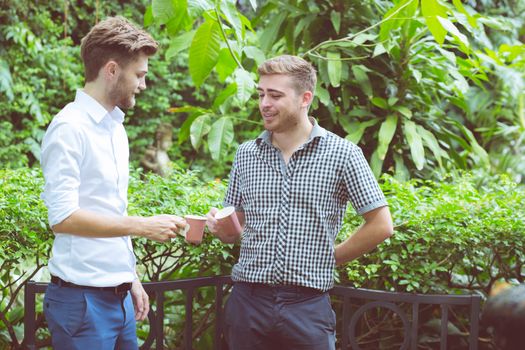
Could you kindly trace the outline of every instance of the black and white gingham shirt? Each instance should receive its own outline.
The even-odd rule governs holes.
[[[244,143],[238,149],[230,175],[229,184],[224,204],[234,206],[245,213],[245,227],[242,236],[239,262],[233,267],[232,280],[237,281],[270,284],[298,285],[326,291],[333,287],[333,272],[335,264],[334,249],[334,240],[339,231],[349,200],[359,215],[388,204],[359,147],[322,128],[312,117],[313,128],[309,140],[295,152],[286,164],[279,150],[271,144],[271,132],[265,131],[255,140]]]

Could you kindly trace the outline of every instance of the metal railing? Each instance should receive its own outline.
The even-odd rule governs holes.
[[[344,286],[336,286],[330,291],[331,295],[342,299],[342,324],[340,334],[336,335],[340,342],[339,349],[344,350],[360,350],[357,338],[356,329],[359,321],[367,311],[380,308],[387,309],[398,315],[402,322],[404,339],[399,350],[417,350],[420,305],[439,305],[441,310],[441,320],[440,349],[446,350],[448,338],[449,309],[454,306],[465,306],[469,308],[469,350],[477,350],[478,342],[480,307],[481,297],[477,295],[435,295],[400,293],[356,288]],[[140,348],[142,350],[151,350],[154,341],[156,350],[164,349],[164,315],[165,291],[182,290],[185,294],[185,322],[183,342],[183,349],[192,349],[193,301],[195,289],[206,287],[215,287],[215,311],[214,338],[213,350],[218,350],[222,348],[222,312],[225,287],[232,283],[230,276],[218,276],[169,281],[143,283],[144,288],[154,301],[155,310],[151,309],[148,316],[150,324],[150,331],[147,338]],[[45,292],[47,284],[30,281],[25,285],[24,339],[23,344],[24,349],[36,350],[36,338],[37,322],[35,312],[35,306],[36,294]],[[400,303],[411,305],[411,318],[399,305]],[[358,299],[362,301],[356,310],[350,302]]]

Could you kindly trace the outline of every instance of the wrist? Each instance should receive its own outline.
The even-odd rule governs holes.
[[[134,216],[128,216],[124,217],[124,226],[126,227],[126,231],[129,232],[129,235],[136,236],[143,236],[143,234],[144,230],[142,229],[143,225],[143,219],[142,217]]]

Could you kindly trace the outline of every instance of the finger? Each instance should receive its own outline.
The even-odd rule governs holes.
[[[140,295],[135,298],[135,319],[138,320],[139,320],[142,314],[144,309],[144,305],[142,297]]]
[[[181,228],[185,228],[187,224],[186,220],[182,219],[179,219],[176,223],[177,226]]]
[[[143,290],[144,302],[144,313],[143,318],[142,320],[146,319],[150,309],[149,298],[148,294],[144,291]]]
[[[142,321],[143,320],[146,318],[149,311],[149,297],[143,288],[141,288],[139,299],[141,299],[141,300],[143,307],[141,312],[138,316],[138,320]]]

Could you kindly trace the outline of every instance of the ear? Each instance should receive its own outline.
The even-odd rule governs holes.
[[[303,107],[307,107],[312,103],[313,99],[314,96],[312,92],[307,90],[302,95],[302,105]]]
[[[109,60],[102,68],[103,72],[103,76],[108,80],[113,80],[117,78],[118,77],[120,68],[117,62],[113,60]]]

